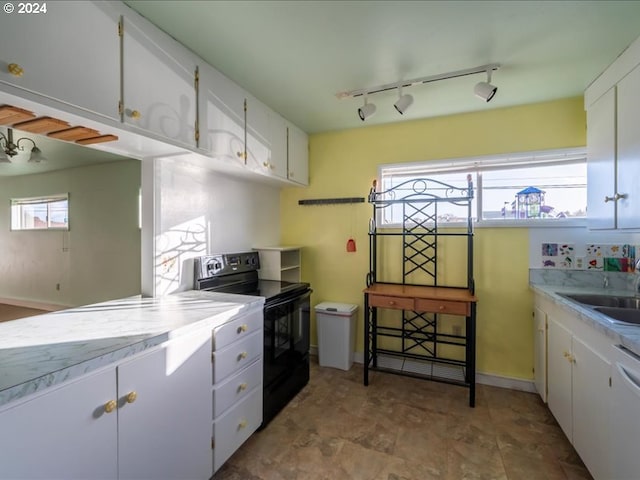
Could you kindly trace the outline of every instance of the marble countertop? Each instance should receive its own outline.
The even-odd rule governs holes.
[[[608,317],[587,306],[581,305],[558,294],[590,294],[632,296],[632,292],[626,289],[619,289],[613,288],[609,289],[599,288],[592,286],[530,284],[532,290],[562,307],[569,310],[580,319],[606,335],[617,343],[622,345],[636,354],[640,356],[640,326],[617,323],[613,323]]]
[[[264,306],[264,298],[258,297],[198,291],[188,291],[166,296],[153,298],[133,297],[111,301],[0,323],[0,406],[30,394],[111,364],[169,340],[203,328],[212,328],[225,323],[239,313]]]

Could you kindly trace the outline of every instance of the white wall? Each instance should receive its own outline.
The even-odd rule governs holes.
[[[139,161],[130,160],[55,171],[50,173],[0,178],[0,298],[21,304],[74,306],[133,295],[140,293],[140,230],[138,224],[138,200],[141,174]],[[69,192],[69,231],[10,231],[10,198],[41,196]]]
[[[280,238],[280,193],[279,188],[230,176],[214,171],[166,159],[155,159],[155,246],[154,263],[156,296],[193,288],[193,257],[214,253],[225,253],[247,251],[258,245],[277,245]]]

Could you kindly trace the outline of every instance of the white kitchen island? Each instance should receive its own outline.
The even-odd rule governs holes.
[[[236,331],[237,338],[261,327],[264,298],[190,291],[158,298],[132,297],[8,322],[0,324],[0,439],[0,479],[35,478],[153,478],[208,479],[213,473],[213,428],[212,341],[218,332]],[[242,324],[245,328],[235,328],[236,323]]]

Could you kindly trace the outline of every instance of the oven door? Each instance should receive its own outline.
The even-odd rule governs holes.
[[[278,380],[281,376],[286,376],[298,366],[307,360],[310,343],[310,295],[312,291],[308,290],[300,294],[265,304],[264,319],[264,381],[265,387]]]

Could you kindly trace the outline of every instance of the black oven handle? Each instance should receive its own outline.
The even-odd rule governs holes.
[[[289,304],[295,301],[301,301],[305,299],[310,297],[312,290],[309,289],[301,294],[297,294],[294,296],[289,297],[275,303],[271,303],[265,304],[265,309],[276,308],[284,305]]]

